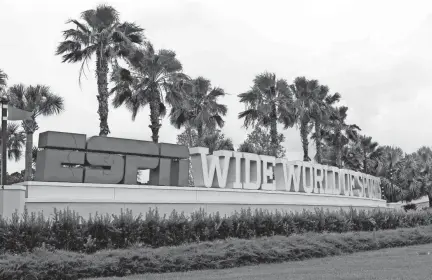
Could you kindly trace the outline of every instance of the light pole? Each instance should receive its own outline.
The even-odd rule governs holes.
[[[7,137],[8,139],[7,130],[8,108],[8,101],[5,97],[1,99],[2,109],[2,141],[1,139],[2,147],[2,151],[1,180],[2,190],[6,184],[7,164]]]

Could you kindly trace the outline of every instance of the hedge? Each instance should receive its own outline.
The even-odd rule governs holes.
[[[188,243],[221,240],[232,238],[248,239],[268,236],[281,235],[286,236],[308,232],[331,232],[366,231],[414,227],[432,224],[432,212],[422,211],[417,212],[389,211],[374,210],[369,212],[352,209],[347,211],[342,210],[331,212],[320,209],[291,213],[243,210],[232,215],[223,217],[218,214],[210,215],[202,211],[193,212],[188,218],[184,213],[173,212],[168,216],[160,216],[157,210],[151,210],[144,215],[134,216],[131,211],[122,212],[119,216],[97,215],[86,220],[70,210],[55,211],[52,218],[47,219],[42,215],[24,213],[21,220],[16,213],[10,220],[0,219],[0,253],[22,253],[43,246],[49,249],[65,250],[70,251],[92,253],[102,249],[112,249],[127,248],[135,244],[148,247],[175,246]]]
[[[45,249],[37,249],[32,253],[25,253],[21,255],[15,255],[7,254],[0,257],[0,279],[15,280],[33,279],[56,280],[72,280],[90,277],[97,277],[124,276],[134,274],[174,272],[208,269],[218,269],[260,264],[302,260],[312,258],[339,255],[349,253],[395,247],[432,243],[432,226],[426,227],[369,232],[327,233],[308,233],[300,235],[266,237],[249,240],[232,239],[182,245],[177,247],[145,248],[135,248],[115,250],[103,250],[93,254],[59,251],[52,252]]]

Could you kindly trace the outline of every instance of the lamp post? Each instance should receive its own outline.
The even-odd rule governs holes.
[[[2,190],[6,184],[7,164],[7,137],[8,139],[7,130],[8,108],[8,101],[5,97],[1,99],[2,109],[2,141],[1,139],[2,147],[2,156],[1,161],[2,159],[1,172],[1,180]]]

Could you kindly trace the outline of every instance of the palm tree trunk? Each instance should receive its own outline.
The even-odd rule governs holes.
[[[189,147],[193,147],[192,134],[192,130],[190,125],[187,125],[187,130],[189,141]]]
[[[322,154],[321,137],[321,129],[318,121],[315,121],[315,134],[316,152],[316,160],[320,165],[322,162]]]
[[[336,160],[336,165],[338,168],[342,168],[342,148],[340,146],[336,146],[335,148]]]
[[[159,119],[160,115],[160,99],[159,94],[157,91],[155,95],[150,102],[150,117],[151,125],[149,125],[152,131],[152,139],[154,143],[158,143],[159,134],[159,130],[161,126]]]
[[[33,151],[33,132],[26,132],[26,140],[25,159],[25,171],[24,180],[27,181],[31,181],[32,179],[32,167],[33,159],[32,155]]]
[[[363,163],[363,171],[366,175],[367,173],[367,162],[366,153],[364,153],[363,158],[364,156]]]
[[[108,90],[108,60],[102,55],[97,50],[96,70],[97,76],[98,94],[97,98],[98,102],[98,111],[100,122],[100,131],[99,136],[107,136],[110,132],[108,124],[108,114],[109,110],[108,103],[108,99],[109,95]]]
[[[198,141],[197,145],[199,146],[202,145],[203,131],[203,125],[201,124],[197,126],[197,133]]]
[[[270,132],[272,151],[272,155],[275,157],[277,157],[278,142],[277,136],[278,138],[277,125],[277,114],[276,107],[273,103],[272,108],[272,110],[270,118],[271,118],[270,128]]]
[[[308,146],[309,144],[308,137],[307,124],[309,123],[303,120],[302,119],[300,126],[300,128],[301,140],[304,154],[303,161],[310,161],[310,159],[308,155]]]

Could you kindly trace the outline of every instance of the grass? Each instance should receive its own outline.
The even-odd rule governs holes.
[[[299,235],[266,237],[250,240],[236,239],[190,244],[174,247],[163,247],[154,249],[146,248],[134,248],[118,250],[103,250],[90,255],[75,252],[38,250],[32,253],[27,253],[20,255],[5,254],[0,256],[0,279],[25,279],[30,276],[35,279],[60,279],[64,280],[97,277],[128,276],[132,274],[182,272],[196,270],[231,268],[269,263],[277,263],[323,257],[342,255],[350,253],[388,248],[432,243],[432,226],[371,232],[329,233],[324,234],[310,233]]]
[[[137,280],[141,279],[152,280],[257,280],[265,279],[270,280],[294,279],[299,280],[343,280],[366,279],[370,280],[374,279],[411,280],[422,280],[431,279],[432,271],[431,267],[432,259],[432,244],[416,246],[398,248],[386,249],[376,251],[357,253],[347,256],[340,256],[277,264],[252,266],[222,270],[210,270],[176,273],[139,275],[120,278],[116,277],[87,279],[90,280]],[[431,252],[431,255],[418,255],[427,252]]]

